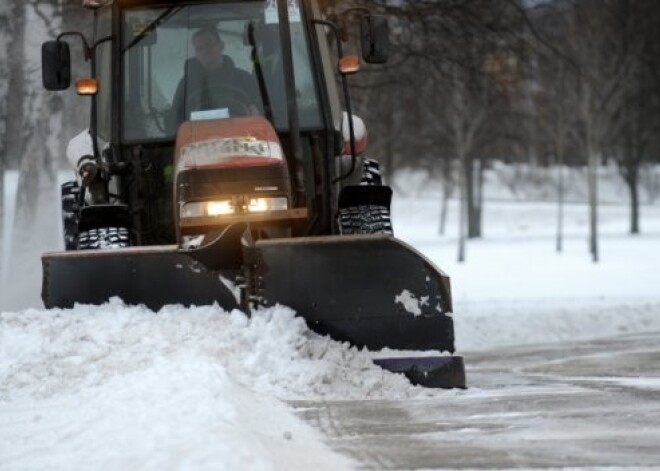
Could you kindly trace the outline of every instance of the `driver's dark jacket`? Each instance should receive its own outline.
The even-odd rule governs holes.
[[[223,108],[228,108],[230,116],[240,116],[246,114],[245,106],[250,105],[260,107],[259,93],[256,82],[252,74],[236,67],[232,59],[224,54],[222,68],[211,70],[206,70],[196,58],[187,59],[185,66],[186,73],[177,86],[171,110],[166,123],[169,130],[174,132],[179,123],[190,118],[190,111],[196,111]]]

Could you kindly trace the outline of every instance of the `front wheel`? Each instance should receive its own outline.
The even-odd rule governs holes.
[[[130,234],[126,227],[102,227],[79,232],[77,250],[106,249],[124,248],[131,246]]]
[[[341,234],[393,234],[393,232],[389,209],[387,207],[378,205],[359,205],[344,208],[339,211],[338,221]]]

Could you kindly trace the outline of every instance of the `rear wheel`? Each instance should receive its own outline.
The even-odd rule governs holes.
[[[110,249],[128,247],[131,245],[129,230],[125,227],[102,227],[80,232],[78,236],[78,250],[101,249]]]

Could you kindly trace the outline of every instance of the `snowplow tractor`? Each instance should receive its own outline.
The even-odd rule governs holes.
[[[61,187],[65,251],[44,254],[42,297],[46,308],[69,308],[77,303],[102,304],[115,297],[156,310],[167,304],[198,305],[218,304],[222,309],[251,311],[278,304],[290,306],[314,331],[361,348],[441,351],[426,357],[378,359],[377,365],[404,374],[414,383],[432,387],[466,387],[462,357],[455,356],[450,279],[419,252],[394,237],[390,215],[391,189],[382,182],[377,161],[367,155],[365,125],[352,114],[346,76],[358,70],[359,58],[343,56],[338,25],[325,20],[315,0],[264,0],[208,1],[95,0],[82,2],[93,18],[94,36],[90,41],[77,32],[65,32],[42,46],[43,85],[49,90],[65,90],[71,81],[68,40],[81,40],[90,65],[90,77],[76,82],[77,91],[91,101],[89,127],[71,140],[67,154],[77,177]],[[366,14],[359,21],[364,62],[377,64],[386,61],[386,19]],[[333,49],[327,34],[336,36]]]

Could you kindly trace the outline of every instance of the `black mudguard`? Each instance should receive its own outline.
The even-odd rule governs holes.
[[[343,187],[339,195],[338,204],[339,209],[363,205],[374,205],[386,207],[389,211],[391,205],[392,195],[392,190],[389,186],[379,185],[360,185]]]
[[[80,232],[101,227],[131,227],[131,216],[127,205],[115,204],[98,204],[96,205],[86,206],[80,209],[78,220],[78,231]]]

